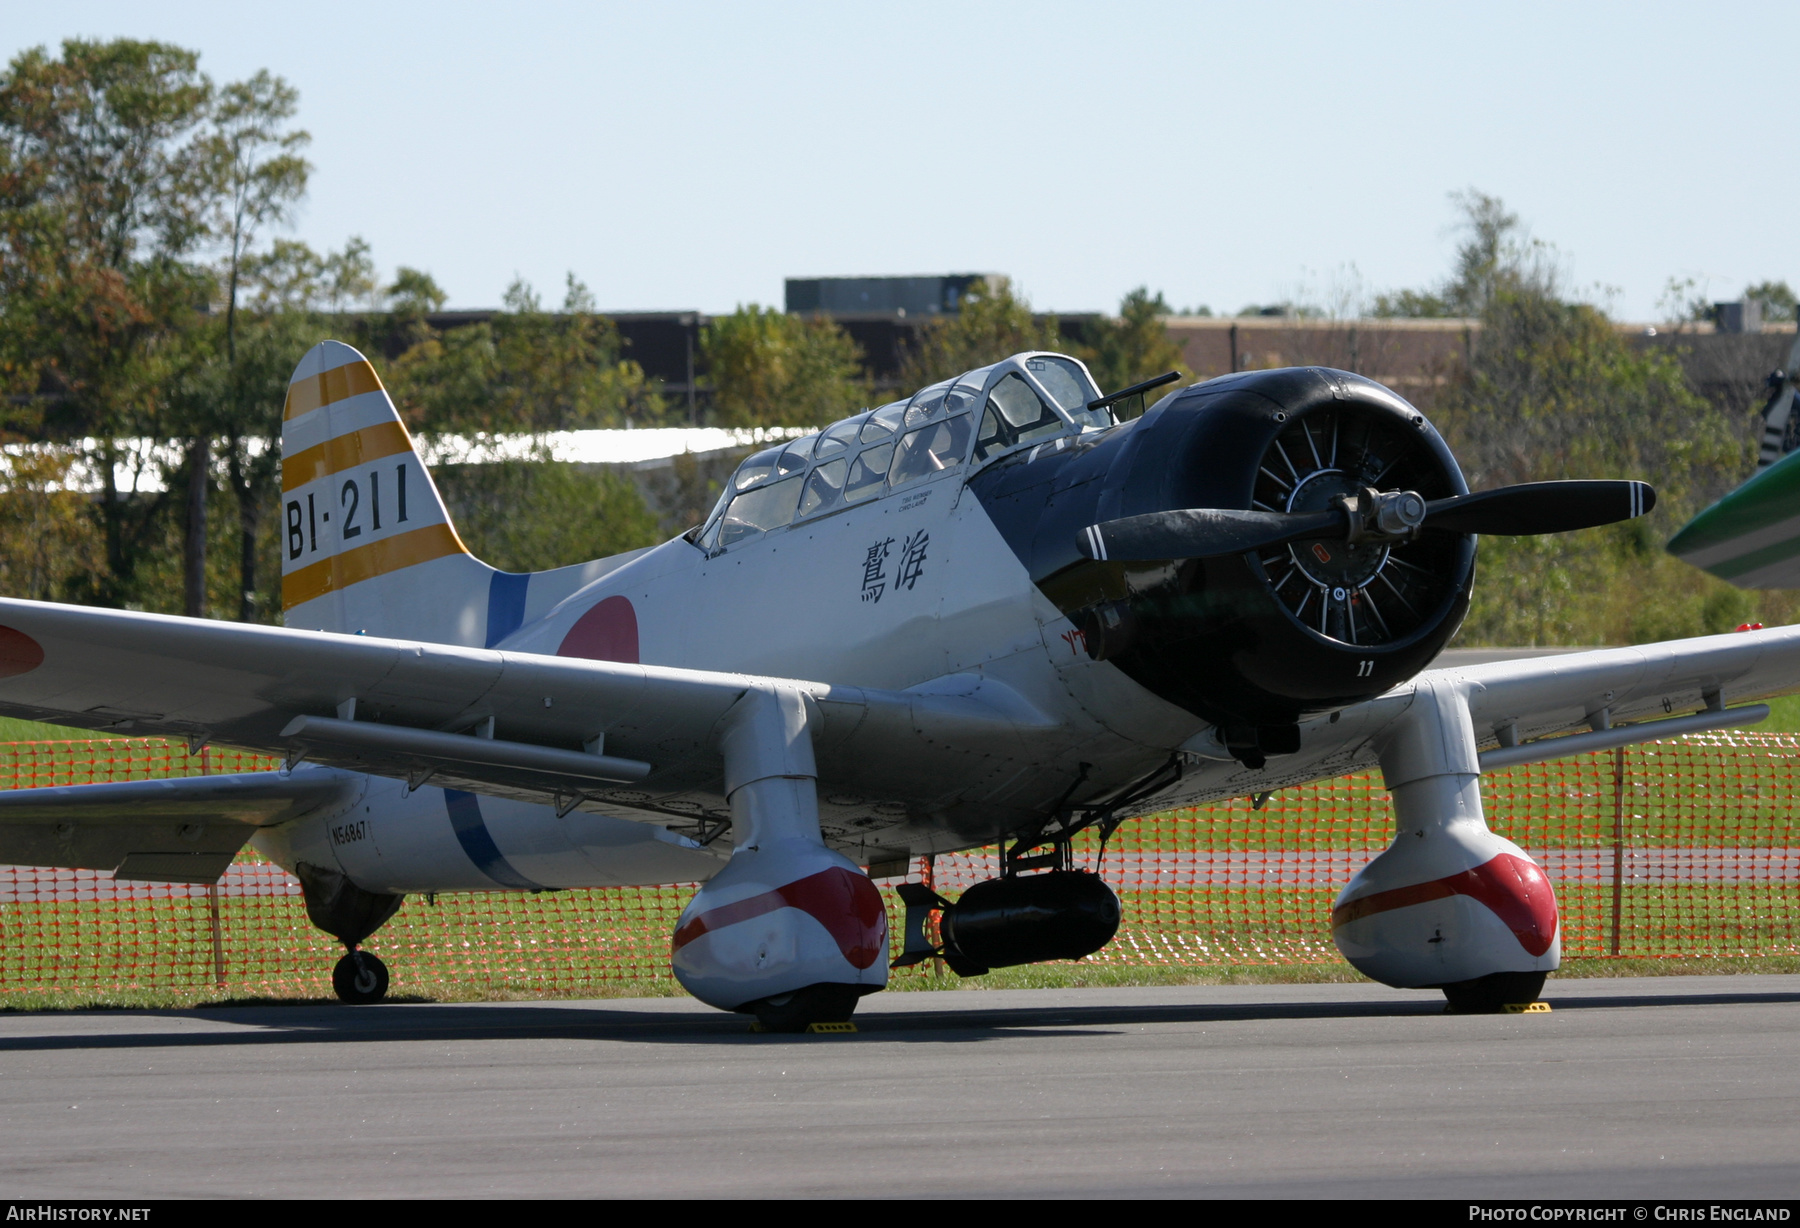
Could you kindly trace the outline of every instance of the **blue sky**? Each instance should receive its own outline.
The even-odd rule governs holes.
[[[1135,284],[1217,310],[1298,296],[1351,302],[1359,292],[1425,284],[1444,274],[1455,241],[1448,192],[1473,186],[1500,196],[1562,254],[1570,280],[1622,317],[1653,320],[1670,277],[1697,277],[1717,299],[1768,276],[1800,284],[1790,51],[1800,40],[1800,5],[1266,4],[305,4],[292,11],[239,3],[4,3],[0,1],[0,54],[73,36],[156,38],[195,48],[218,80],[268,68],[298,86],[316,174],[295,233],[322,248],[362,234],[385,271],[407,264],[432,271],[458,306],[493,306],[516,274],[554,299],[572,270],[607,309],[730,308],[742,302],[780,303],[783,277],[967,271],[1007,272],[1039,308],[1105,310]]]

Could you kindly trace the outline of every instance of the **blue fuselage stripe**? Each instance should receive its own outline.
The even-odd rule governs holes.
[[[492,647],[518,629],[523,624],[530,573],[509,573],[496,571],[491,577],[485,647]]]
[[[523,890],[541,890],[541,885],[527,878],[516,870],[499,851],[484,821],[477,796],[465,791],[445,789],[444,793],[451,823],[458,841],[473,863],[486,875],[501,886]]]

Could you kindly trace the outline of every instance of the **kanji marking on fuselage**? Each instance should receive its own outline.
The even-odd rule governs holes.
[[[894,539],[890,537],[869,547],[864,562],[861,589],[861,600],[870,603],[878,603],[886,590],[887,580],[884,564],[889,556]]]
[[[911,590],[922,575],[930,535],[926,531],[921,530],[905,538],[898,573],[895,580],[895,588]]]

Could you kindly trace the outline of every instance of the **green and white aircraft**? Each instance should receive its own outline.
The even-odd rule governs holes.
[[[1693,519],[1668,542],[1670,553],[1742,589],[1800,589],[1800,436],[1800,414],[1795,413],[1796,374],[1800,366],[1800,341],[1798,337],[1784,368],[1770,376],[1771,396],[1763,411],[1765,426],[1756,474]]]

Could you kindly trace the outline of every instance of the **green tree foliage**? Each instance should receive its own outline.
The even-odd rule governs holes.
[[[577,465],[544,461],[517,461],[491,465],[445,467],[436,476],[457,530],[474,555],[504,570],[516,572],[553,569],[654,544],[662,537],[656,517],[650,512],[636,487],[627,478],[604,472],[592,473]]]
[[[1597,308],[1530,291],[1503,291],[1492,298],[1483,312],[1469,367],[1439,413],[1439,425],[1452,440],[1473,486],[1601,475],[1608,467],[1654,476],[1662,501],[1671,509],[1689,512],[1721,492],[1722,475],[1735,473],[1744,456],[1743,423],[1720,418],[1685,382],[1679,363],[1665,351],[1637,350]]]
[[[531,286],[518,280],[506,291],[506,310],[487,323],[438,332],[424,324],[425,311],[442,305],[442,294],[426,275],[403,269],[391,292],[396,333],[415,340],[389,369],[390,390],[410,421],[421,430],[470,433],[527,432],[654,425],[666,416],[666,405],[659,391],[637,363],[621,357],[623,346],[616,327],[596,311],[590,291],[571,274],[560,313],[546,312]]]
[[[1778,281],[1766,280],[1747,287],[1742,296],[1747,300],[1754,300],[1761,303],[1765,322],[1796,322],[1796,294],[1784,280]]]
[[[1031,350],[1060,350],[1066,348],[1053,318],[1035,317],[1026,301],[1016,296],[1007,280],[1002,279],[992,288],[972,288],[963,296],[958,314],[933,321],[921,330],[916,346],[902,359],[901,384],[909,391],[1000,360],[1012,354]]]
[[[90,578],[86,599],[115,606],[135,597],[134,572],[158,531],[164,500],[118,489],[114,469],[144,462],[123,453],[121,440],[183,434],[166,391],[202,359],[189,343],[199,310],[210,297],[211,277],[190,258],[208,236],[205,126],[214,92],[192,52],[152,42],[67,40],[56,58],[40,47],[17,55],[0,78],[0,347],[12,390],[35,398],[25,427],[57,438],[94,440],[87,460],[101,475],[105,489],[95,508],[104,534],[107,567]]]
[[[753,304],[714,320],[701,334],[701,358],[713,389],[713,412],[719,424],[729,426],[776,425],[813,425],[831,422],[869,403],[870,387],[861,373],[861,351],[842,329],[828,319],[809,319]]]
[[[17,437],[68,444],[65,449],[8,459],[0,511],[0,584],[4,591],[164,610],[234,610],[240,619],[278,618],[279,557],[271,513],[277,504],[281,409],[294,362],[323,336],[340,336],[382,365],[416,426],[476,431],[532,431],[657,421],[662,400],[573,277],[561,313],[548,313],[522,283],[493,324],[439,335],[428,318],[448,297],[425,271],[403,268],[383,287],[363,240],[326,254],[268,233],[288,220],[309,176],[294,89],[266,72],[215,89],[191,51],[154,42],[67,40],[57,55],[40,48],[17,55],[0,76],[0,390],[8,407],[0,426]],[[539,499],[526,519],[548,532],[546,549],[609,553],[616,538],[638,544],[648,515],[632,487],[554,470],[540,482],[513,474],[510,498]],[[105,485],[98,500],[60,490],[64,476],[77,470],[100,475]],[[209,538],[236,530],[236,557],[205,550]],[[159,473],[169,440],[187,440],[184,462]],[[147,493],[114,474],[160,479],[167,493]],[[221,470],[232,500],[214,498]]]
[[[1570,534],[1482,540],[1475,600],[1459,641],[1466,644],[1570,644],[1627,643],[1729,630],[1745,620],[1786,621],[1795,605],[1789,594],[1744,594],[1666,555],[1661,544],[1689,518],[1747,472],[1751,436],[1745,422],[1721,415],[1687,385],[1677,361],[1664,351],[1636,349],[1600,310],[1564,300],[1502,267],[1483,311],[1469,366],[1446,400],[1438,421],[1475,490],[1516,482],[1598,477],[1636,477],[1658,488],[1658,508],[1640,520]]]
[[[89,499],[77,492],[63,489],[81,458],[74,449],[55,449],[42,452],[0,456],[0,483],[7,493],[0,500],[0,593],[37,600],[63,600],[81,593],[87,587],[87,577],[106,568],[102,542],[89,513]]]
[[[1145,286],[1129,291],[1121,301],[1117,320],[1104,318],[1089,325],[1081,353],[1102,393],[1110,393],[1173,370],[1181,373],[1184,381],[1191,381],[1195,376],[1185,363],[1181,348],[1170,335],[1161,318],[1172,313],[1160,292],[1152,296]]]
[[[1440,286],[1429,289],[1407,289],[1376,295],[1370,314],[1380,317],[1480,317],[1497,294],[1555,296],[1558,291],[1558,273],[1554,248],[1528,236],[1517,215],[1508,210],[1499,198],[1472,188],[1449,196],[1461,216],[1458,228],[1464,236],[1456,251],[1453,271]]]
[[[1275,318],[1300,320],[1326,318],[1327,312],[1322,308],[1310,303],[1297,303],[1290,300],[1285,300],[1279,303],[1267,304],[1247,304],[1234,314],[1239,318]]]
[[[190,617],[208,612],[208,498],[213,482],[213,439],[224,436],[229,483],[238,511],[240,584],[237,617],[247,621],[255,615],[256,557],[262,510],[273,475],[254,452],[251,440],[267,438],[252,420],[259,416],[242,396],[246,390],[238,372],[238,301],[245,260],[264,227],[288,222],[305,189],[311,168],[299,152],[311,141],[306,132],[286,127],[298,109],[298,92],[281,79],[261,70],[249,80],[226,85],[218,93],[199,149],[214,218],[212,231],[225,248],[223,277],[225,305],[223,375],[187,415],[193,433],[188,449],[184,567],[184,609]]]

